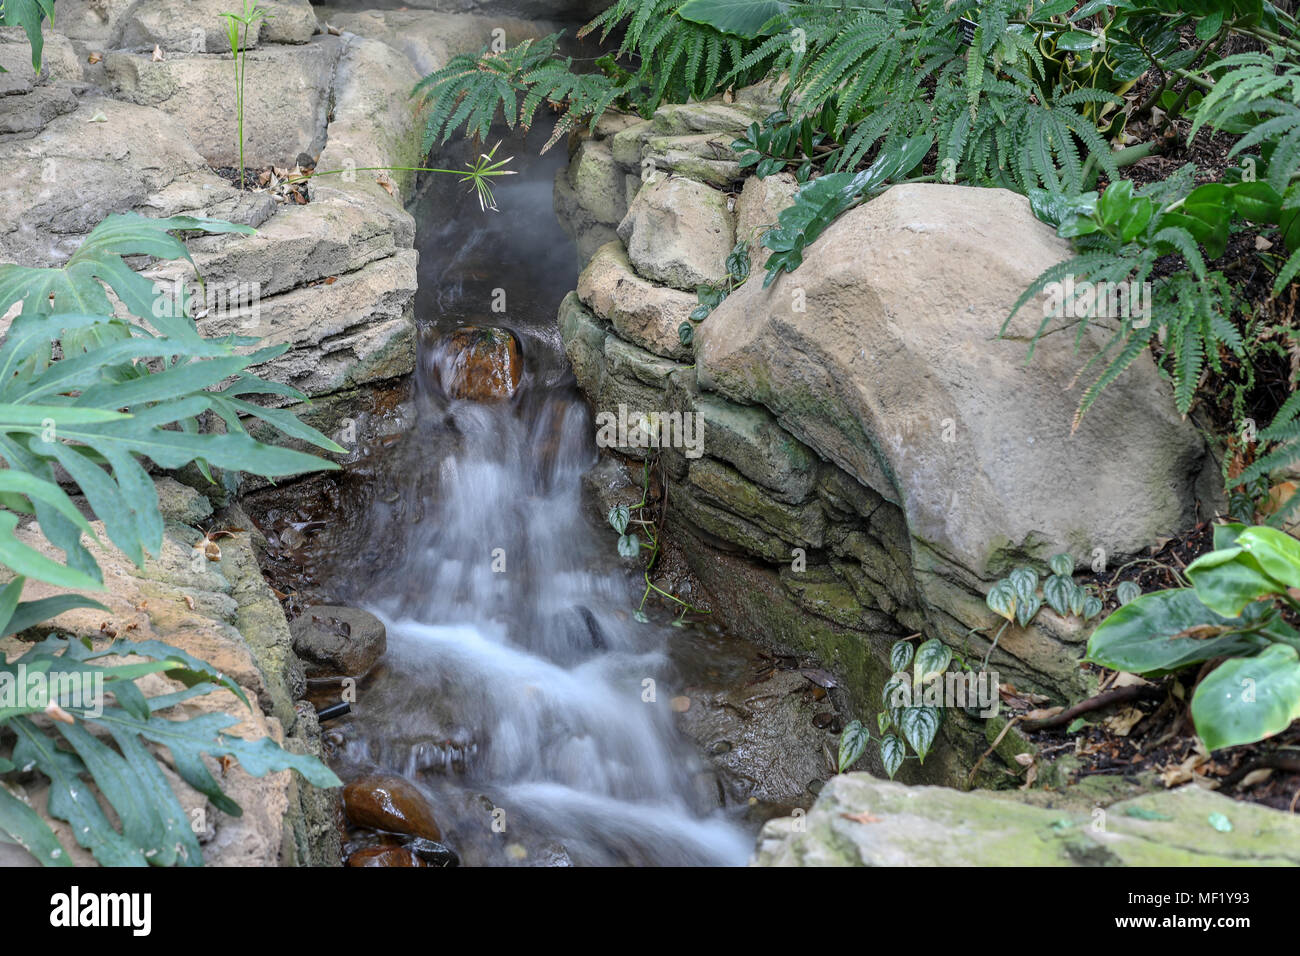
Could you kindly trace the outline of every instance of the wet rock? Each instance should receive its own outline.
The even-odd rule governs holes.
[[[386,628],[378,618],[363,610],[342,606],[317,605],[308,608],[290,624],[294,651],[303,660],[307,678],[321,678],[345,676],[358,677],[368,672],[386,650]]]
[[[459,857],[454,851],[442,843],[423,838],[418,838],[406,844],[406,848],[420,858],[426,865],[446,868],[459,866]]]
[[[730,801],[741,805],[753,797],[761,801],[791,805],[808,804],[808,781],[824,779],[832,772],[824,748],[833,738],[827,730],[814,725],[814,719],[825,710],[825,703],[818,704],[812,697],[813,684],[796,670],[777,670],[761,681],[742,686],[687,689],[691,706],[676,717],[683,732],[698,742],[712,764]]]
[[[441,841],[442,834],[427,800],[418,788],[403,778],[393,775],[384,774],[366,777],[348,784],[343,791],[344,805],[348,818],[353,824],[390,832],[406,834],[437,842]]]
[[[497,328],[463,327],[445,336],[434,350],[436,373],[442,388],[450,398],[474,401],[495,401],[508,398],[514,394],[522,377],[523,365],[517,340],[509,331]]]
[[[419,855],[406,847],[376,846],[358,850],[349,856],[347,866],[352,867],[423,867],[428,865]]]

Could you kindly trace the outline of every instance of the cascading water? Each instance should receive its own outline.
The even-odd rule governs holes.
[[[615,560],[609,536],[597,533],[582,513],[580,477],[597,460],[591,416],[573,383],[554,324],[558,300],[577,278],[576,254],[551,212],[551,176],[562,156],[536,157],[535,135],[514,149],[525,170],[497,190],[501,212],[482,214],[472,199],[434,181],[415,211],[420,224],[422,348],[407,430],[384,454],[387,483],[348,531],[354,540],[327,572],[332,590],[382,617],[388,627],[388,649],[381,665],[359,688],[356,711],[341,728],[335,760],[345,776],[375,770],[402,774],[430,791],[446,839],[469,864],[545,863],[670,865],[744,863],[752,847],[752,835],[718,810],[699,756],[674,728],[669,702],[677,681],[667,650],[669,627],[634,623],[629,580]],[[452,356],[438,333],[467,324],[508,328],[519,338],[526,369],[513,399],[495,403],[451,400],[442,389]],[[489,311],[504,293],[505,312]]]

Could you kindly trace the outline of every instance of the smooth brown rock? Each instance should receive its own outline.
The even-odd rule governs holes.
[[[429,865],[407,847],[394,847],[376,846],[358,850],[349,856],[347,863],[348,867],[424,867]]]
[[[353,824],[390,832],[407,834],[441,842],[441,833],[428,802],[421,792],[411,783],[396,775],[372,775],[348,784],[343,793],[344,805],[348,818]]]
[[[496,401],[512,397],[522,377],[523,365],[518,343],[513,334],[506,330],[497,328],[463,327],[447,335],[435,348],[433,356],[436,376],[446,394],[453,399],[476,401]]]

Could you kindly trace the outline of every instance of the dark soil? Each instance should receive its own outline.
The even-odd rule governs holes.
[[[1234,798],[1292,812],[1300,805],[1300,722],[1269,740],[1206,754],[1194,732],[1188,706],[1197,684],[1211,668],[1200,665],[1152,682],[1139,699],[1120,703],[1082,715],[1088,723],[1071,734],[1067,726],[1027,732],[1048,759],[1073,754],[1080,762],[1070,781],[1097,774],[1118,775],[1134,783],[1155,778],[1170,787],[1195,782],[1215,788]],[[1117,607],[1113,589],[1123,580],[1135,581],[1146,592],[1186,585],[1181,575],[1189,563],[1213,548],[1213,526],[1208,520],[1183,534],[1155,544],[1149,554],[1080,582],[1093,584],[1104,598],[1106,614]],[[1004,703],[1011,715],[1027,715],[1034,703],[1005,698]],[[1084,664],[1100,674],[1103,689],[1110,689],[1114,672]]]
[[[276,167],[245,167],[242,171],[236,167],[212,167],[213,172],[234,186],[246,192],[269,192],[278,203],[308,204],[310,198],[307,179],[297,180],[301,176],[309,176],[314,167],[310,165],[288,169]]]

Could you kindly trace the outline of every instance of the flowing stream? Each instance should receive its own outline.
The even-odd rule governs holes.
[[[388,627],[388,650],[379,668],[361,683],[354,714],[339,724],[336,762],[344,776],[374,770],[401,773],[430,792],[446,840],[468,864],[742,864],[753,847],[753,832],[700,791],[704,762],[675,728],[669,701],[681,680],[668,643],[691,640],[690,632],[632,621],[638,590],[615,557],[612,535],[594,529],[581,504],[580,476],[597,461],[592,421],[567,365],[556,325],[558,300],[577,282],[577,254],[552,212],[552,177],[564,160],[563,144],[539,158],[546,131],[538,130],[509,149],[521,174],[496,181],[500,212],[486,212],[445,176],[427,183],[416,205],[420,255],[420,361],[401,436],[382,452],[383,486],[351,524],[352,543],[333,558],[325,576],[332,591],[380,616]],[[520,341],[526,370],[514,399],[496,404],[449,400],[437,385],[448,358],[438,344],[441,333],[463,325],[508,327]],[[504,295],[504,313],[491,308]]]

